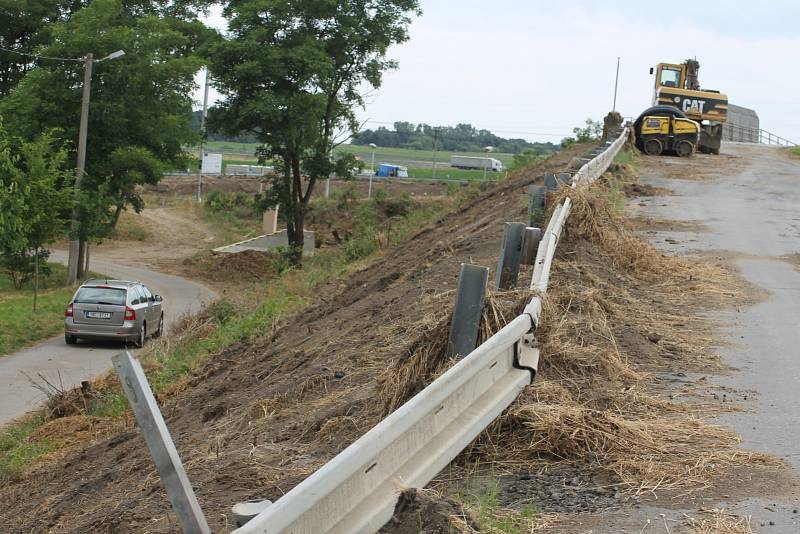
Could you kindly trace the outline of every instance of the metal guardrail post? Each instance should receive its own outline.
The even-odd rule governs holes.
[[[556,190],[558,186],[558,182],[554,173],[545,173],[543,182],[545,187],[548,192]]]
[[[124,392],[132,409],[158,471],[162,482],[182,529],[185,534],[210,534],[211,532],[180,459],[141,365],[129,352],[125,351],[112,357],[112,361],[120,380]]]
[[[542,232],[540,228],[532,227],[528,227],[524,229],[521,258],[521,264],[530,265],[534,264],[536,253],[542,236]]]
[[[447,357],[460,356],[465,356],[476,349],[483,306],[488,279],[489,269],[485,267],[461,263],[458,285],[446,353]]]
[[[528,224],[532,225],[541,223],[543,219],[546,201],[546,196],[547,190],[545,186],[531,184],[528,188]]]
[[[522,223],[505,223],[503,238],[494,286],[497,289],[508,289],[516,284],[519,272],[523,234],[526,225]]]

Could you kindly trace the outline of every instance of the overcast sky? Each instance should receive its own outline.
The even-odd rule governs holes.
[[[383,86],[371,95],[366,109],[358,113],[370,129],[399,120],[443,126],[467,122],[506,137],[558,141],[588,117],[600,120],[612,107],[616,58],[621,57],[617,109],[625,116],[634,117],[651,104],[653,89],[649,68],[659,62],[678,62],[695,57],[700,61],[700,86],[725,92],[731,103],[757,110],[762,128],[794,140],[800,139],[800,111],[796,95],[800,80],[797,58],[800,51],[800,3],[787,0],[764,1],[716,0],[666,4],[628,0],[598,2],[582,1],[547,2],[515,0],[421,0],[423,15],[412,22],[409,41],[390,50],[390,57],[399,61],[399,68],[385,76]],[[207,22],[223,30],[225,22],[218,11],[210,13]]]

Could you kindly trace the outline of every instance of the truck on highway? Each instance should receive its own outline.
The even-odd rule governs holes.
[[[451,167],[462,169],[468,169],[487,170],[497,172],[502,172],[504,169],[502,162],[494,158],[486,157],[477,157],[453,155],[452,154],[450,163]]]

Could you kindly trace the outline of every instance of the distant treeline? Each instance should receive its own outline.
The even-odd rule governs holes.
[[[487,130],[478,129],[469,124],[460,124],[454,127],[438,127],[437,148],[446,151],[482,151],[488,146],[493,147],[494,151],[506,153],[519,154],[526,152],[536,155],[550,154],[560,146],[552,143],[532,143],[522,139],[506,139],[498,136]],[[353,138],[351,142],[357,145],[366,145],[373,143],[381,147],[429,150],[433,149],[434,127],[426,124],[414,124],[407,122],[395,122],[392,130],[382,126],[374,130],[366,129]],[[257,143],[257,138],[251,134],[242,134],[235,137],[209,131],[208,140],[215,141],[250,143]],[[192,117],[192,127],[196,130],[200,129],[200,111],[194,111]]]
[[[435,127],[425,124],[415,124],[407,122],[395,122],[392,130],[382,126],[374,130],[368,129],[362,131],[353,138],[352,144],[367,145],[371,143],[384,147],[430,150],[433,148],[434,130],[438,130],[437,139],[437,147],[442,150],[449,151],[481,151],[490,146],[497,152],[517,154],[525,152],[536,154],[548,154],[554,152],[559,146],[552,143],[532,143],[522,139],[505,139],[483,129],[478,129],[469,124],[459,124],[454,127]]]

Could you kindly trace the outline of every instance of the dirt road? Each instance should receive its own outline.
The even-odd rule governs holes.
[[[81,341],[78,345],[66,346],[62,335],[34,346],[0,358],[0,425],[36,407],[46,395],[31,382],[43,383],[42,377],[59,388],[71,388],[109,368],[111,356],[122,350],[122,344],[110,342],[93,342]],[[105,261],[101,255],[92,260],[92,270],[117,278],[139,280],[165,298],[165,321],[167,326],[182,314],[196,310],[204,303],[214,298],[215,294],[205,287],[185,279],[140,268],[125,266]],[[65,262],[67,256],[61,251],[52,251],[51,260]]]
[[[651,234],[652,241],[661,248],[674,253],[705,253],[729,259],[747,280],[765,291],[765,297],[759,304],[719,317],[727,325],[727,344],[719,349],[724,360],[739,371],[714,380],[742,392],[754,392],[745,406],[747,411],[724,416],[720,421],[740,433],[745,448],[766,452],[784,458],[796,469],[800,467],[800,395],[800,329],[797,324],[800,313],[800,183],[800,161],[790,159],[776,148],[732,143],[724,146],[722,157],[698,156],[686,160],[675,158],[644,158],[641,169],[643,183],[671,190],[674,194],[641,199],[640,207],[645,215],[684,222],[680,224],[663,224],[663,229]],[[763,524],[775,527],[768,532],[799,532],[800,526],[797,510],[799,503],[796,492],[783,502],[754,500],[736,504],[733,510],[742,515],[751,514]]]

